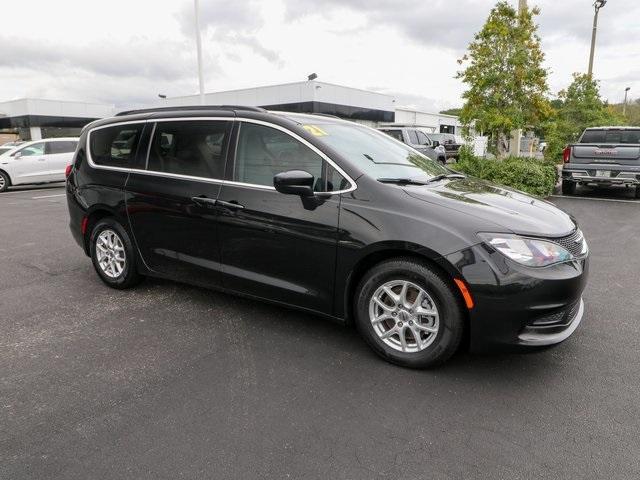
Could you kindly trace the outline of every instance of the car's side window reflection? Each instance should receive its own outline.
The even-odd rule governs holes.
[[[291,136],[277,129],[247,122],[243,122],[240,127],[234,173],[234,181],[256,185],[273,186],[273,178],[276,174],[290,170],[303,170],[313,175],[315,180],[314,190],[319,192],[331,190],[335,190],[333,183],[342,183],[342,176],[324,161],[322,157],[308,147]]]

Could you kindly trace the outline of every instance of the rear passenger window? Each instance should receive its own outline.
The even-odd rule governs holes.
[[[208,178],[222,179],[224,175],[226,150],[232,122],[216,121],[176,121],[174,122],[157,122],[150,150],[147,169],[153,171]]]
[[[101,128],[91,131],[90,136],[90,151],[93,162],[99,165],[119,167],[130,167],[133,165],[141,133],[143,128],[143,124],[134,124],[132,125],[120,125],[109,127]]]
[[[78,142],[70,141],[57,141],[53,142],[48,142],[46,148],[46,154],[56,154],[71,153],[75,152],[76,147]]]
[[[315,191],[324,191],[327,187],[323,175],[324,161],[322,157],[293,137],[277,129],[260,125],[245,122],[241,124],[238,142],[234,175],[234,180],[239,182],[258,185],[273,186],[273,178],[276,174],[290,170],[303,170],[313,175],[315,179]]]

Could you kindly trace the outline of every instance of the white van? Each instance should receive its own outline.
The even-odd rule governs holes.
[[[65,181],[65,168],[71,164],[78,142],[78,138],[51,138],[26,142],[0,154],[0,192],[6,191],[9,186]]]

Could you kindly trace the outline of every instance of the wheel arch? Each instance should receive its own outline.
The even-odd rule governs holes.
[[[122,224],[122,220],[119,215],[107,206],[103,205],[96,205],[86,215],[87,220],[86,228],[83,235],[84,243],[83,247],[87,256],[90,256],[90,236],[94,226],[102,219],[108,217],[114,217]],[[126,229],[126,225],[124,225]]]
[[[343,305],[346,323],[353,323],[354,317],[354,297],[356,289],[364,275],[372,268],[382,262],[396,258],[402,258],[418,260],[438,272],[450,287],[460,302],[468,322],[468,310],[465,306],[462,294],[453,279],[462,277],[454,266],[445,258],[434,251],[422,246],[405,242],[384,242],[365,254],[356,262],[347,279],[343,300]]]
[[[0,172],[4,174],[7,178],[9,182],[8,185],[8,186],[12,186],[13,184],[13,182],[9,173],[5,170],[0,168]]]

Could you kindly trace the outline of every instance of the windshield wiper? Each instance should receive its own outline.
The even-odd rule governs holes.
[[[382,183],[389,183],[403,185],[414,185],[423,186],[428,184],[425,182],[419,181],[407,178],[378,178],[377,180]]]
[[[462,174],[456,173],[452,173],[448,174],[440,174],[433,177],[429,179],[426,183],[432,183],[446,179],[462,179],[466,178],[466,176]]]

